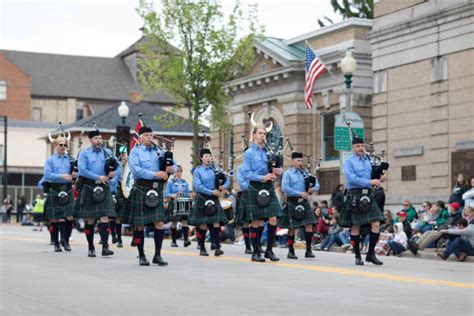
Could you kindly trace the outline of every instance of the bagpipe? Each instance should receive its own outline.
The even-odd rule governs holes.
[[[59,135],[56,137],[58,138],[60,137],[65,139],[68,145],[69,144],[71,143],[71,135],[69,131],[65,132],[61,121],[59,121],[58,124]],[[71,155],[70,155],[68,150],[66,148],[66,154],[70,162],[71,168],[69,169],[71,169],[70,173],[72,174],[74,172],[78,172],[78,163],[77,158],[75,158]],[[49,140],[53,145],[55,140],[52,136],[51,131],[48,136]]]
[[[309,189],[314,187],[318,178],[320,169],[320,164],[322,160],[322,158],[318,158],[317,162],[314,176],[311,170],[312,167],[311,162],[311,158],[309,154],[306,155],[307,161],[307,166],[306,170],[303,166],[302,170],[304,174],[305,188],[307,192]],[[288,146],[293,153],[294,149],[288,137],[286,140]]]
[[[112,155],[107,152],[106,147],[104,143],[100,143],[102,144],[100,146],[104,154],[105,159],[105,163],[104,168],[105,175],[107,175],[111,172],[112,172],[116,171],[119,165],[119,164],[116,158]],[[95,122],[93,122],[93,125],[96,131],[100,132]]]

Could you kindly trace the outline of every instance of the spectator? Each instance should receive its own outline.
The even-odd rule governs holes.
[[[449,205],[449,216],[445,223],[438,227],[438,230],[429,231],[424,234],[416,241],[412,240],[408,241],[408,249],[415,255],[417,254],[418,250],[422,250],[438,240],[443,237],[443,233],[440,231],[444,229],[449,229],[455,227],[461,218],[461,214],[458,210],[458,203],[453,203]]]
[[[323,215],[327,217],[329,215],[329,211],[328,202],[326,200],[322,200],[324,201],[321,201],[321,205],[320,207],[322,211]]]
[[[394,231],[394,227],[393,229],[394,222],[393,217],[390,210],[384,210],[385,222],[381,224],[380,228],[380,232],[383,233],[393,233]]]
[[[436,223],[440,213],[440,208],[437,204],[432,206],[427,217],[427,221],[426,222],[422,222],[419,229],[419,232],[423,234],[425,232],[433,230],[433,229],[436,225]]]
[[[3,204],[2,209],[5,214],[5,217],[4,222],[10,223],[11,219],[11,212],[13,207],[13,203],[10,195],[7,195],[3,202]]]
[[[16,221],[17,223],[21,223],[23,219],[23,212],[26,206],[26,198],[24,195],[20,195],[19,197],[18,195],[18,201],[16,217]]]
[[[317,208],[315,212],[316,218],[318,219],[318,223],[316,225],[315,232],[320,235],[321,240],[327,235],[329,228],[329,218],[327,214],[326,216],[321,208]]]
[[[343,194],[344,189],[344,185],[342,184],[338,184],[331,196],[331,207],[338,213],[340,213],[341,209],[344,202],[344,192]]]
[[[474,208],[474,177],[473,175],[470,182],[471,188],[462,195],[462,198],[464,202],[464,205],[471,206],[469,207]]]
[[[452,235],[456,235],[460,236],[450,243],[448,243],[448,247],[446,249],[443,253],[438,253],[439,257],[444,260],[448,259],[453,252],[457,257],[459,261],[464,261],[467,256],[474,256],[474,209],[467,206],[467,211],[468,217],[466,221],[462,220],[459,229],[451,229],[441,230],[442,233],[447,233]]]
[[[391,249],[394,255],[400,256],[402,252],[406,251],[408,238],[404,231],[404,228],[402,223],[399,222],[394,225],[394,235],[393,239],[389,240],[387,242]]]
[[[417,218],[417,213],[414,207],[410,201],[409,200],[405,200],[402,204],[403,208],[402,211],[404,211],[407,215],[406,221],[410,223],[416,218]]]
[[[33,202],[33,216],[35,227],[33,230],[36,231],[38,230],[37,226],[39,227],[39,231],[42,231],[43,225],[44,204],[44,199],[43,199],[41,194],[37,194],[36,198]]]
[[[424,223],[428,221],[429,219],[430,214],[430,210],[433,204],[429,201],[424,201],[422,204],[422,209],[418,211],[418,213],[417,220],[412,222],[412,227],[415,231],[414,234],[415,234],[420,231],[420,230]]]
[[[352,246],[350,242],[350,228],[344,228],[339,234],[339,240],[341,241],[342,245],[341,247],[345,250],[352,250],[353,247]]]
[[[448,202],[449,203],[457,202],[458,203],[462,206],[464,206],[464,202],[462,198],[463,194],[471,188],[465,179],[463,174],[458,174],[456,183],[454,184],[454,188]]]
[[[410,224],[407,220],[407,213],[404,211],[400,211],[397,215],[398,219],[398,223],[399,222],[403,224],[403,229],[408,239],[410,239],[412,235],[412,229]]]
[[[339,233],[342,232],[343,228],[342,227],[338,225],[339,215],[334,215],[330,220],[330,226],[328,231],[328,235],[321,245],[321,249],[325,251],[329,251],[332,246],[335,242],[342,244],[342,243],[339,238]]]

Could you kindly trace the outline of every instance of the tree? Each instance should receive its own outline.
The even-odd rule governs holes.
[[[197,165],[199,148],[198,139],[200,131],[200,117],[210,109],[210,123],[213,128],[226,128],[228,124],[225,107],[227,98],[224,92],[224,84],[240,76],[252,66],[255,60],[253,42],[259,31],[256,26],[256,6],[249,6],[248,13],[244,15],[239,3],[235,3],[232,13],[225,17],[219,1],[197,0],[161,0],[161,9],[157,12],[147,0],[141,0],[138,11],[144,22],[143,33],[146,40],[140,48],[139,71],[139,79],[146,94],[162,89],[175,98],[174,111],[186,107],[193,126],[193,164]],[[249,28],[242,36],[244,26]]]
[[[374,6],[373,4],[373,0],[342,0],[342,4],[340,4],[341,0],[330,0],[335,13],[339,13],[345,19],[355,17],[370,19],[373,19],[373,10]],[[326,16],[323,19],[330,24],[334,24],[333,20]],[[327,24],[320,19],[318,19],[319,26],[323,27]]]

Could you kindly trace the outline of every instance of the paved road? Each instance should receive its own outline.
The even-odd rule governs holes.
[[[293,261],[284,259],[277,263],[251,263],[240,246],[224,245],[225,256],[219,258],[198,256],[194,244],[188,248],[169,248],[169,241],[165,241],[164,257],[171,264],[167,267],[139,267],[136,260],[136,249],[128,247],[129,238],[125,238],[125,248],[117,249],[113,257],[86,258],[85,236],[74,233],[72,243],[73,251],[69,253],[54,253],[48,243],[49,237],[47,232],[32,232],[30,227],[0,225],[0,315],[11,315],[209,315],[398,315],[473,315],[474,282],[474,264],[392,257],[384,258],[384,265],[379,267],[368,264],[362,267],[354,266],[353,257],[347,254],[318,252],[316,260],[304,259]],[[146,250],[151,261],[153,250],[153,239],[146,239]],[[276,249],[276,254],[285,259],[286,250]],[[302,250],[298,250],[298,255],[303,256]]]

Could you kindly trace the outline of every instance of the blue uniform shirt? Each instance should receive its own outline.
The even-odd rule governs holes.
[[[183,179],[174,178],[169,181],[168,182],[164,193],[164,197],[168,197],[173,194],[176,194],[181,191],[183,197],[188,197],[190,196],[190,192],[189,187],[187,182]]]
[[[252,181],[262,182],[265,175],[268,174],[268,158],[264,147],[260,148],[254,143],[245,151],[244,156],[244,162],[245,168],[242,169],[242,175],[245,180],[249,182]]]
[[[117,188],[118,184],[121,180],[122,172],[122,164],[120,160],[117,168],[115,177],[112,178],[109,183],[111,190],[112,193],[116,193]]]
[[[64,179],[62,175],[71,173],[71,164],[68,156],[66,155],[61,156],[57,153],[55,153],[46,160],[44,168],[44,181],[52,183],[58,183],[60,184],[71,183],[71,181]]]
[[[346,189],[362,189],[366,188],[369,189],[372,187],[370,182],[371,178],[372,166],[368,157],[365,155],[361,157],[353,153],[349,158],[347,158],[343,165],[343,168],[346,179]]]
[[[215,189],[215,175],[213,169],[209,166],[207,167],[203,164],[197,167],[196,167],[193,173],[194,176],[193,181],[194,190],[199,193],[211,195]],[[227,176],[227,180],[224,184],[224,188],[228,188],[230,184],[229,178]]]
[[[152,180],[158,180],[155,177],[155,173],[159,171],[159,159],[164,157],[164,152],[156,146],[148,147],[141,144],[134,147],[130,153],[129,162],[129,166],[135,180],[139,179]],[[174,163],[174,171],[176,171],[176,163]]]
[[[239,166],[237,170],[237,180],[239,184],[241,191],[243,191],[247,190],[249,185],[249,181],[244,177],[245,175],[245,170],[246,166],[247,165],[243,164]]]
[[[284,172],[282,182],[282,191],[289,197],[300,197],[302,192],[306,192],[306,189],[304,177],[305,172],[301,169],[302,170],[298,170],[292,166],[291,168]],[[320,186],[317,179],[314,188],[314,192],[318,191]]]
[[[100,176],[105,176],[105,162],[106,158],[104,152],[105,149],[110,157],[112,153],[109,149],[101,148],[95,149],[91,146],[81,152],[79,156],[78,163],[78,168],[81,176],[88,179],[93,180],[98,180]]]

